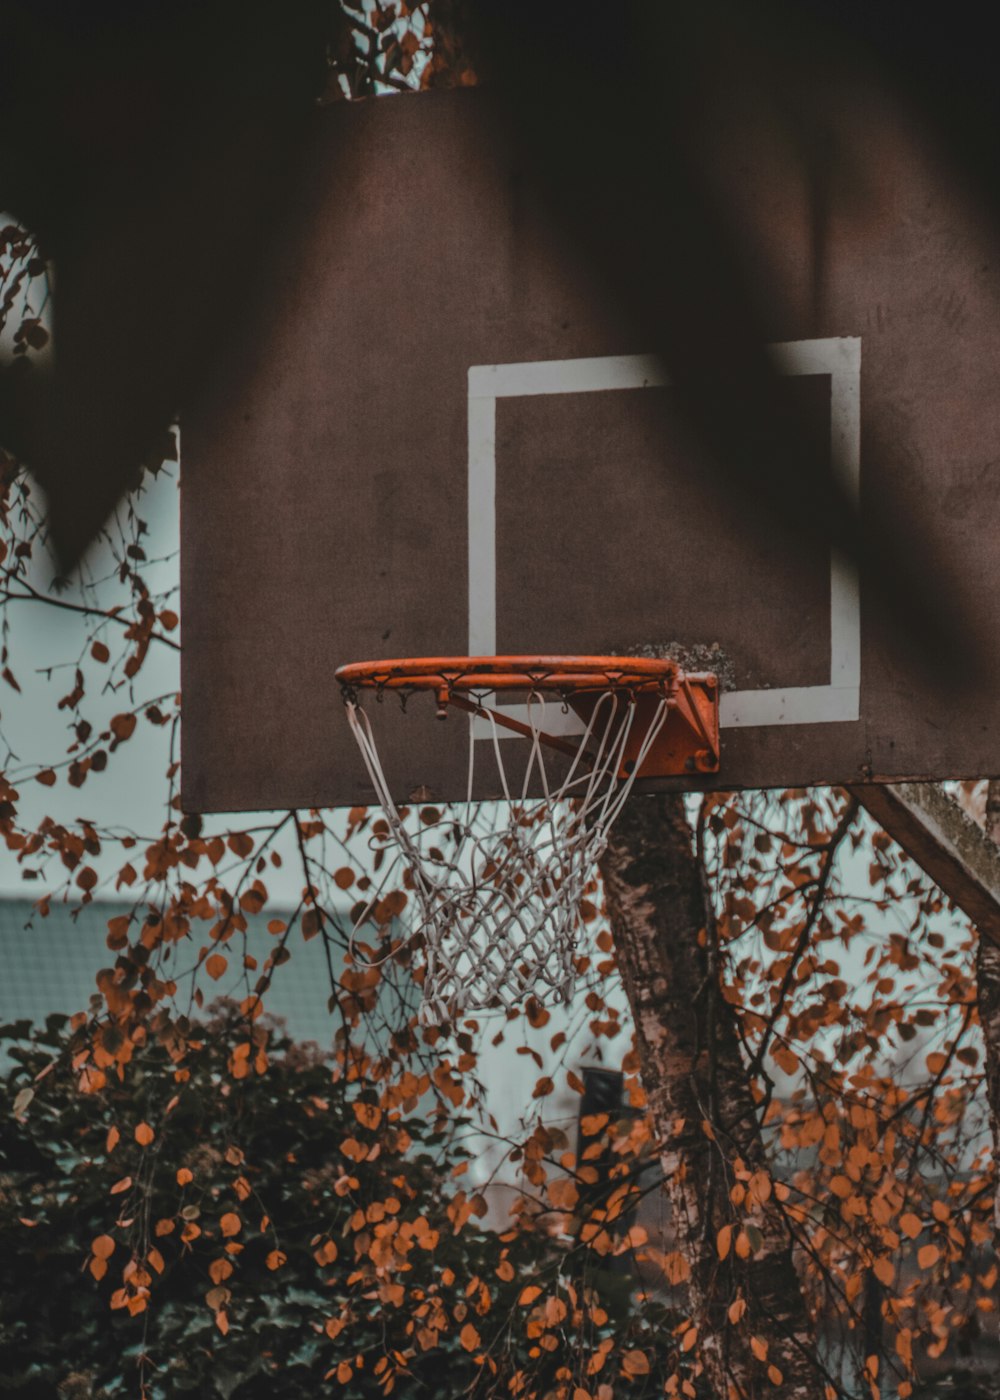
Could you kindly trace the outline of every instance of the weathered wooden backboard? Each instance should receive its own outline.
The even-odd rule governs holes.
[[[669,651],[717,665],[724,685],[722,772],[702,782],[724,788],[983,775],[1000,771],[996,661],[1000,648],[1000,325],[997,277],[959,200],[910,158],[886,151],[879,220],[832,215],[824,239],[824,288],[819,300],[803,191],[734,161],[752,226],[748,257],[769,261],[783,293],[766,314],[781,387],[854,499],[886,508],[929,569],[947,568],[978,663],[975,678],[914,664],[913,650],[853,562],[803,536],[748,491],[737,491],[707,464],[673,409],[666,374],[601,295],[501,153],[486,96],[467,91],[346,105],[321,114],[294,251],[260,266],[277,285],[276,309],[183,423],[183,804],[194,811],[365,803],[372,794],[345,722],[334,672],[338,664],[378,657],[458,654]],[[464,716],[436,726],[414,703],[405,717],[387,703],[379,715],[380,744],[397,794],[463,798],[467,753]]]

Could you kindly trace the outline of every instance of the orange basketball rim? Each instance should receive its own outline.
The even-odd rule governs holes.
[[[585,730],[602,698],[610,695],[635,705],[637,723],[622,753],[618,777],[643,779],[716,772],[719,767],[718,678],[712,673],[687,673],[671,658],[584,655],[499,655],[491,656],[426,657],[357,662],[340,667],[335,674],[347,698],[363,690],[402,695],[429,691],[436,696],[438,718],[445,719],[451,706],[481,717],[530,739],[536,735],[546,746],[586,760],[590,755],[571,739],[537,730],[496,704],[497,693],[551,694],[558,696],[582,719]],[[643,745],[645,711],[651,715],[665,702],[666,714],[651,745]],[[635,768],[642,747],[646,747],[638,773]]]

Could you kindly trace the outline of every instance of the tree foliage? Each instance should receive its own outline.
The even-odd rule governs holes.
[[[316,1047],[291,1044],[278,1026],[270,1025],[267,1072],[234,1075],[246,1026],[234,1003],[222,1003],[213,1019],[192,1027],[181,1071],[159,1044],[131,1061],[128,1075],[82,1096],[75,1066],[87,1041],[86,1026],[55,1017],[25,1044],[27,1025],[3,1028],[13,1063],[0,1092],[5,1119],[15,1125],[0,1150],[0,1374],[5,1395],[254,1397],[315,1394],[323,1379],[356,1396],[437,1396],[446,1373],[450,1395],[564,1391],[571,1377],[625,1371],[643,1379],[635,1394],[661,1393],[664,1349],[660,1338],[676,1320],[663,1302],[635,1310],[629,1273],[610,1267],[632,1243],[625,1237],[596,1251],[542,1214],[503,1232],[483,1228],[484,1200],[461,1189],[470,1158],[465,1114],[438,1112],[429,1076],[400,1084],[391,1109],[362,1076],[337,1075]],[[564,1177],[560,1200],[569,1203],[570,1179]]]

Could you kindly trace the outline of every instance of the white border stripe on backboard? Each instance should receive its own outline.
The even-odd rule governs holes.
[[[670,381],[659,358],[654,356],[611,356],[558,361],[544,361],[470,367],[468,378],[469,399],[536,396],[572,393],[666,387]]]
[[[468,433],[469,655],[491,655],[496,653],[496,402],[498,398],[665,387],[671,382],[656,356],[615,356],[472,366],[468,373]],[[837,549],[831,553],[830,600],[831,654],[829,683],[819,686],[727,692],[720,699],[720,722],[724,728],[857,721],[860,711],[860,591],[857,566]],[[834,337],[778,343],[769,349],[778,374],[831,376],[831,458],[846,494],[856,506],[859,501],[860,465],[860,387],[861,341],[859,337]],[[576,732],[579,723],[572,714],[565,716],[565,732]]]
[[[469,607],[469,655],[494,655],[496,651],[496,462],[495,439],[496,401],[494,397],[480,397],[469,401],[468,558]]]

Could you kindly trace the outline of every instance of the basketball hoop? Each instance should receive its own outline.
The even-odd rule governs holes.
[[[569,997],[578,969],[577,945],[583,923],[595,915],[586,897],[595,890],[595,871],[611,826],[637,779],[714,772],[719,762],[717,684],[714,674],[687,675],[672,659],[598,656],[495,656],[360,662],[337,669],[347,715],[384,816],[374,835],[383,872],[381,887],[397,876],[415,907],[414,933],[425,952],[423,1021],[438,1025],[464,1013],[519,1006],[528,995]],[[362,692],[397,695],[404,706],[411,695],[427,692],[435,699],[438,720],[455,708],[469,714],[467,804],[446,817],[434,807],[398,808],[383,771],[371,719],[360,704]],[[503,799],[474,802],[477,753],[484,745],[495,762]],[[581,732],[566,736],[564,716],[575,712]],[[502,743],[504,729],[523,737],[527,744]],[[372,917],[373,899],[356,923],[355,934]],[[517,706],[501,705],[499,696],[520,695]],[[385,868],[385,851],[398,857]]]

